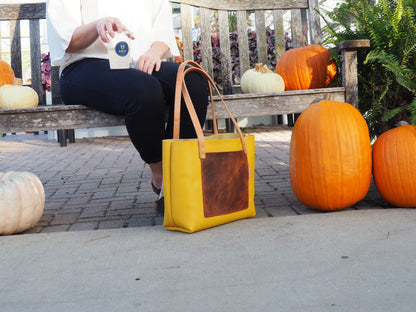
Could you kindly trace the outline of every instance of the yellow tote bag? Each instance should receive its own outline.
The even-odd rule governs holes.
[[[253,135],[244,135],[241,131],[218,91],[213,81],[197,63],[189,61],[182,64],[179,69],[176,87],[175,102],[174,131],[173,139],[163,140],[163,173],[165,204],[164,225],[166,229],[190,233],[234,221],[255,216],[254,195],[254,184],[255,142]],[[211,102],[213,112],[214,134],[205,137],[202,130],[185,84],[184,77],[189,71],[196,71],[205,76],[210,86]],[[213,104],[211,85],[215,88],[232,120],[238,133],[218,133]],[[180,113],[180,104],[182,94],[197,134],[197,139],[179,139]],[[194,65],[186,69],[185,65]]]

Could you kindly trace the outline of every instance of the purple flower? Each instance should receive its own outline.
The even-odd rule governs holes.
[[[41,61],[42,81],[42,90],[43,94],[47,91],[51,91],[51,79],[50,72],[51,68],[50,59],[50,54],[48,51],[48,54],[44,53],[41,56]]]

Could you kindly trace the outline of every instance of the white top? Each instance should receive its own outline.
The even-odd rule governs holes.
[[[48,42],[51,55],[52,65],[61,66],[61,70],[66,66],[74,62],[87,57],[108,59],[106,44],[99,38],[90,46],[86,49],[82,51],[74,53],[65,53],[74,31],[77,27],[88,23],[103,17],[116,17],[134,34],[135,39],[131,41],[131,54],[134,64],[136,64],[140,56],[144,54],[151,46],[155,41],[162,41],[171,49],[165,57],[171,55],[178,56],[179,52],[173,30],[173,24],[170,3],[166,0],[47,0],[47,20]]]

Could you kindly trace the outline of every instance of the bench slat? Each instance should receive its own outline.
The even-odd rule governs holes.
[[[336,88],[329,88],[305,90],[261,93],[242,94],[224,95],[223,97],[227,105],[235,118],[244,118],[248,116],[262,116],[283,115],[302,112],[308,106],[313,103],[323,99],[345,102],[345,88],[341,87]],[[218,100],[214,102],[217,119],[227,118],[228,115]],[[207,116],[207,119],[212,119],[210,111]]]
[[[200,11],[201,44],[202,56],[202,66],[207,72],[213,78],[213,69],[212,46],[211,36],[210,15],[210,10],[205,8],[201,8]]]
[[[21,45],[20,24],[20,20],[11,20],[10,23],[10,27],[11,49],[11,65],[14,71],[15,75],[15,77],[22,77]]]
[[[265,22],[265,11],[263,10],[258,10],[256,11],[255,12],[255,16],[256,38],[257,46],[258,58],[258,62],[268,65],[267,40]]]
[[[319,14],[309,14],[309,28],[311,39],[311,44],[322,44],[321,27],[320,21],[321,19]],[[318,12],[319,8],[319,0],[309,0],[310,12]]]
[[[274,10],[273,13],[275,36],[275,45],[276,61],[285,51],[285,38],[283,22],[284,11],[280,10]]]
[[[223,94],[232,94],[232,73],[231,71],[232,67],[230,45],[229,32],[228,15],[228,11],[222,10],[218,10],[218,19],[219,29],[220,43],[221,53],[220,57],[222,78],[222,82]]]
[[[52,105],[50,106],[42,106],[35,108],[31,108],[15,110],[0,110],[0,133],[20,132],[31,131],[42,131],[62,129],[77,129],[101,127],[125,125],[123,116],[109,115],[86,107],[81,105]]]
[[[123,116],[110,115],[86,107],[81,105],[52,105],[33,108],[4,110],[0,110],[0,133],[65,129],[89,128],[125,125]],[[243,118],[249,116],[265,116],[296,113],[303,111],[308,105],[321,99],[325,99],[339,101],[344,101],[345,88],[325,88],[321,89],[264,93],[225,95],[223,97],[227,105],[235,118]],[[214,96],[214,102],[217,119],[221,119],[228,118],[229,116],[217,96]],[[207,120],[212,119],[211,109],[208,109]]]
[[[58,104],[62,104],[62,102],[59,91],[59,67],[55,66],[51,66],[51,70],[50,72],[52,84],[51,82],[51,95],[52,103],[53,105]]]
[[[238,39],[239,49],[240,71],[240,78],[246,71],[250,69],[249,49],[248,36],[247,31],[248,33],[248,26],[247,15],[246,11],[237,11],[237,23]]]
[[[32,19],[46,19],[46,3],[24,3],[22,4],[0,4],[0,11],[1,13],[0,20],[9,20]]]
[[[291,12],[292,33],[293,45],[295,47],[300,47],[304,45],[303,43],[304,43],[305,38],[303,37],[303,33],[301,17],[301,13],[300,9],[292,9]]]
[[[174,0],[170,2],[180,3],[184,3],[195,6],[214,9],[219,10],[227,10],[231,9],[235,11],[242,10],[260,10],[264,9],[268,10],[279,9],[304,8],[308,8],[308,0],[278,0],[280,1],[272,0],[207,0]]]
[[[181,23],[182,37],[183,47],[184,59],[187,60],[193,60],[193,55],[192,32],[192,7],[186,4],[182,4],[181,7]]]
[[[43,103],[42,88],[42,83],[41,60],[40,37],[40,31],[39,20],[35,20],[31,19],[29,23],[30,29],[30,40],[31,62],[31,86],[37,93],[39,97],[39,104],[41,105],[46,103]]]

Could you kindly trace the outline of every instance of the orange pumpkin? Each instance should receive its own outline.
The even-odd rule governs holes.
[[[10,65],[4,61],[0,60],[0,86],[7,84],[13,84],[14,79],[15,77],[14,72]]]
[[[380,136],[373,145],[373,175],[375,184],[379,192],[384,199],[391,204],[398,207],[416,207],[416,164],[415,160],[416,150],[416,131],[414,125],[408,125],[395,128],[387,131]]]
[[[339,102],[322,100],[309,106],[299,117],[294,126],[291,139],[289,165],[291,187],[298,200],[308,207],[323,211],[332,211],[341,209],[351,206],[365,197],[369,189],[371,180],[372,161],[370,140],[368,127],[361,113],[350,104]]]
[[[309,46],[292,49],[287,51],[281,56],[277,62],[275,72],[283,77],[286,90],[296,90],[322,88],[327,87],[337,75],[337,67],[335,63],[331,58],[329,50],[319,45],[309,45]]]

